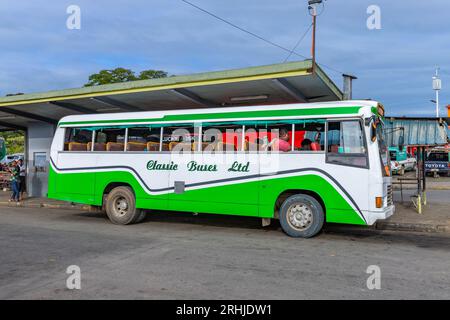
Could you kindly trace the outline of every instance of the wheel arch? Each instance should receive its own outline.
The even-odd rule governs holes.
[[[326,218],[326,207],[324,202],[321,196],[316,192],[311,190],[303,189],[287,189],[289,190],[285,190],[279,194],[275,202],[274,209],[274,218],[277,219],[279,218],[279,210],[283,202],[289,197],[293,195],[300,194],[308,195],[312,197],[318,201],[322,208],[325,216]]]
[[[104,187],[102,195],[102,205],[104,205],[107,196],[114,188],[123,186],[125,187],[129,187],[135,196],[136,196],[135,190],[134,189],[132,185],[126,182],[110,182]]]

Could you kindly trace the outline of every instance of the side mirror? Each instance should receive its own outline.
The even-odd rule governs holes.
[[[374,120],[371,125],[371,130],[370,135],[371,133],[371,141],[374,142],[376,141],[377,135],[377,124]]]

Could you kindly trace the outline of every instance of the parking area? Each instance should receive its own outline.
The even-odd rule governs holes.
[[[112,225],[102,214],[76,210],[0,207],[0,236],[2,244],[0,248],[0,299],[7,299],[205,299],[303,299],[326,298],[389,299],[398,298],[449,299],[450,274],[448,263],[450,259],[449,237],[447,233],[417,233],[373,230],[329,225],[317,237],[305,240],[290,238],[283,234],[277,224],[262,229],[259,219],[201,214],[197,216],[185,213],[150,214],[143,223],[129,226]],[[71,265],[79,266],[81,271],[81,290],[66,289],[66,269]],[[368,290],[366,284],[368,276],[367,268],[371,265],[379,266],[381,271],[381,290]]]

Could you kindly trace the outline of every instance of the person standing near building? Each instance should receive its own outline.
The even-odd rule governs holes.
[[[11,186],[12,192],[10,201],[14,201],[19,202],[20,200],[20,168],[17,161],[13,161],[11,169],[10,167],[11,177]]]
[[[19,175],[20,181],[20,200],[22,200],[24,199],[23,195],[26,191],[26,169],[23,159],[19,159],[18,164],[18,165],[20,169],[20,177]]]

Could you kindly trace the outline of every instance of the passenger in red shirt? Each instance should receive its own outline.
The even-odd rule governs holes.
[[[281,128],[279,134],[279,138],[274,138],[269,145],[272,151],[278,151],[287,152],[291,151],[291,145],[289,142],[289,136],[288,132],[285,128]]]

